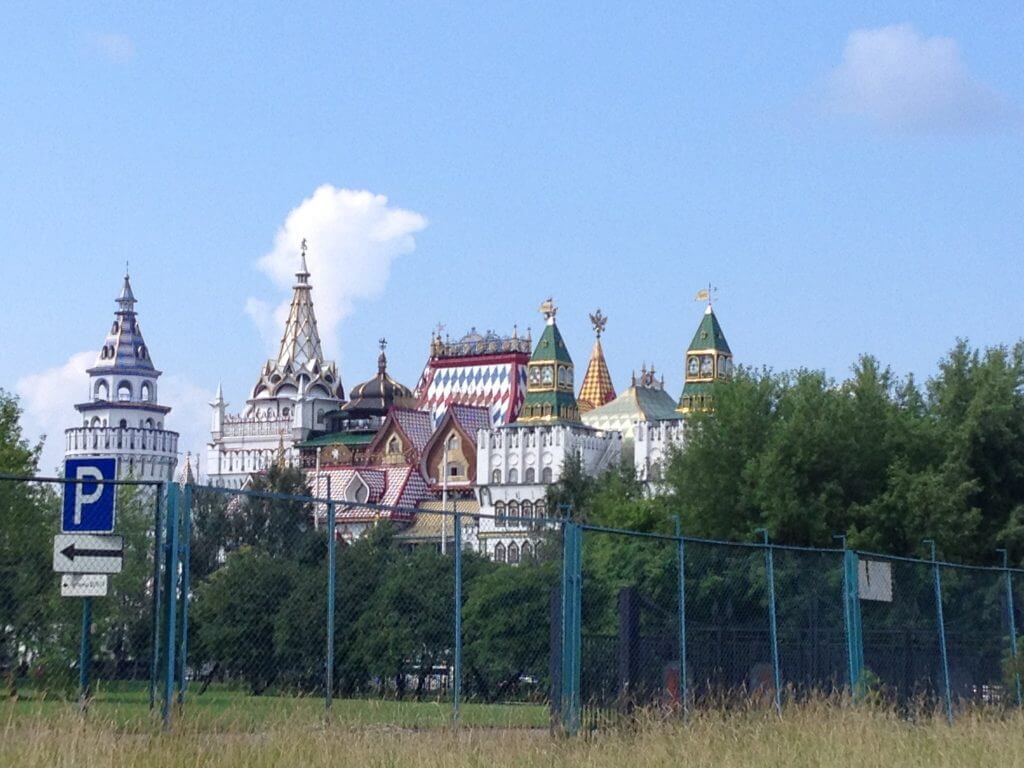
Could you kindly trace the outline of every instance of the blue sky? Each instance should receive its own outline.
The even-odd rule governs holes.
[[[70,404],[85,392],[84,353],[98,348],[110,319],[125,260],[130,260],[141,323],[175,411],[167,422],[199,450],[208,418],[205,403],[221,380],[228,400],[238,407],[275,342],[274,309],[287,298],[288,260],[302,234],[311,239],[314,299],[330,318],[324,333],[348,388],[373,373],[379,336],[388,337],[392,373],[413,386],[425,361],[430,331],[439,321],[455,336],[470,329],[540,328],[537,305],[550,294],[560,306],[560,326],[581,371],[594,339],[585,315],[599,306],[611,318],[603,342],[617,388],[644,362],[657,364],[674,395],[681,388],[682,354],[701,315],[692,295],[709,281],[720,289],[717,310],[738,362],[784,369],[806,365],[840,377],[860,353],[872,352],[899,371],[927,376],[958,335],[982,345],[1013,342],[1021,336],[1024,238],[1023,5],[1015,3],[904,3],[679,4],[355,4],[294,2],[251,12],[231,3],[145,7],[135,4],[5,4],[0,12],[0,236],[2,244],[0,387],[23,393],[30,432],[57,432],[71,420]]]

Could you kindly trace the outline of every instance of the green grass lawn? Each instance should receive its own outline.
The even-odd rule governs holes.
[[[452,707],[449,701],[429,701],[337,698],[333,700],[330,713],[326,712],[324,699],[287,695],[252,695],[222,686],[212,686],[200,695],[193,690],[186,693],[184,709],[174,712],[174,722],[198,731],[249,730],[284,721],[307,720],[312,723],[327,718],[338,725],[367,726],[385,725],[403,728],[442,728],[452,724]],[[143,683],[99,684],[84,716],[86,720],[115,724],[127,730],[142,730],[160,722],[160,702],[154,712],[149,710],[147,686]],[[472,727],[543,728],[550,724],[547,706],[535,704],[493,704],[463,703],[460,708],[461,724]],[[22,688],[17,699],[0,702],[0,722],[58,716],[67,713],[80,711],[76,701],[46,695]]]

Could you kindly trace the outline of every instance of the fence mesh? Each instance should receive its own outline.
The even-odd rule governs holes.
[[[311,498],[303,482],[281,494],[279,477],[274,492],[255,484],[244,492],[201,486],[117,485],[117,532],[125,539],[123,569],[110,577],[107,596],[93,598],[88,665],[92,694],[114,693],[144,710],[166,684],[187,707],[211,700],[242,706],[245,700],[329,703],[344,698],[379,722],[490,725],[601,727],[630,717],[638,710],[677,716],[692,707],[778,705],[810,695],[864,693],[903,707],[950,704],[951,714],[972,705],[1019,706],[1020,659],[1013,648],[1024,599],[1024,571],[964,566],[872,554],[710,541],[584,526],[537,518],[494,518],[433,507],[414,511],[350,501]],[[60,576],[53,572],[53,538],[61,529],[63,482],[0,479],[0,670],[8,693],[22,701],[80,693],[83,600],[61,597]]]

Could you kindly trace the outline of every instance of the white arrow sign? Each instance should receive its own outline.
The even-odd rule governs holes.
[[[64,573],[61,579],[61,595],[65,597],[101,597],[107,595],[108,585],[108,576],[104,574],[86,574]]]
[[[81,534],[59,534],[54,537],[53,564],[54,571],[64,573],[79,573],[96,574],[121,573],[123,561],[123,537],[116,535]]]

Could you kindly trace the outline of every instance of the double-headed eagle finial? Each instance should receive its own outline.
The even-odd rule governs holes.
[[[597,338],[600,338],[606,326],[608,318],[602,312],[599,307],[594,313],[589,314],[589,318],[591,322]]]

